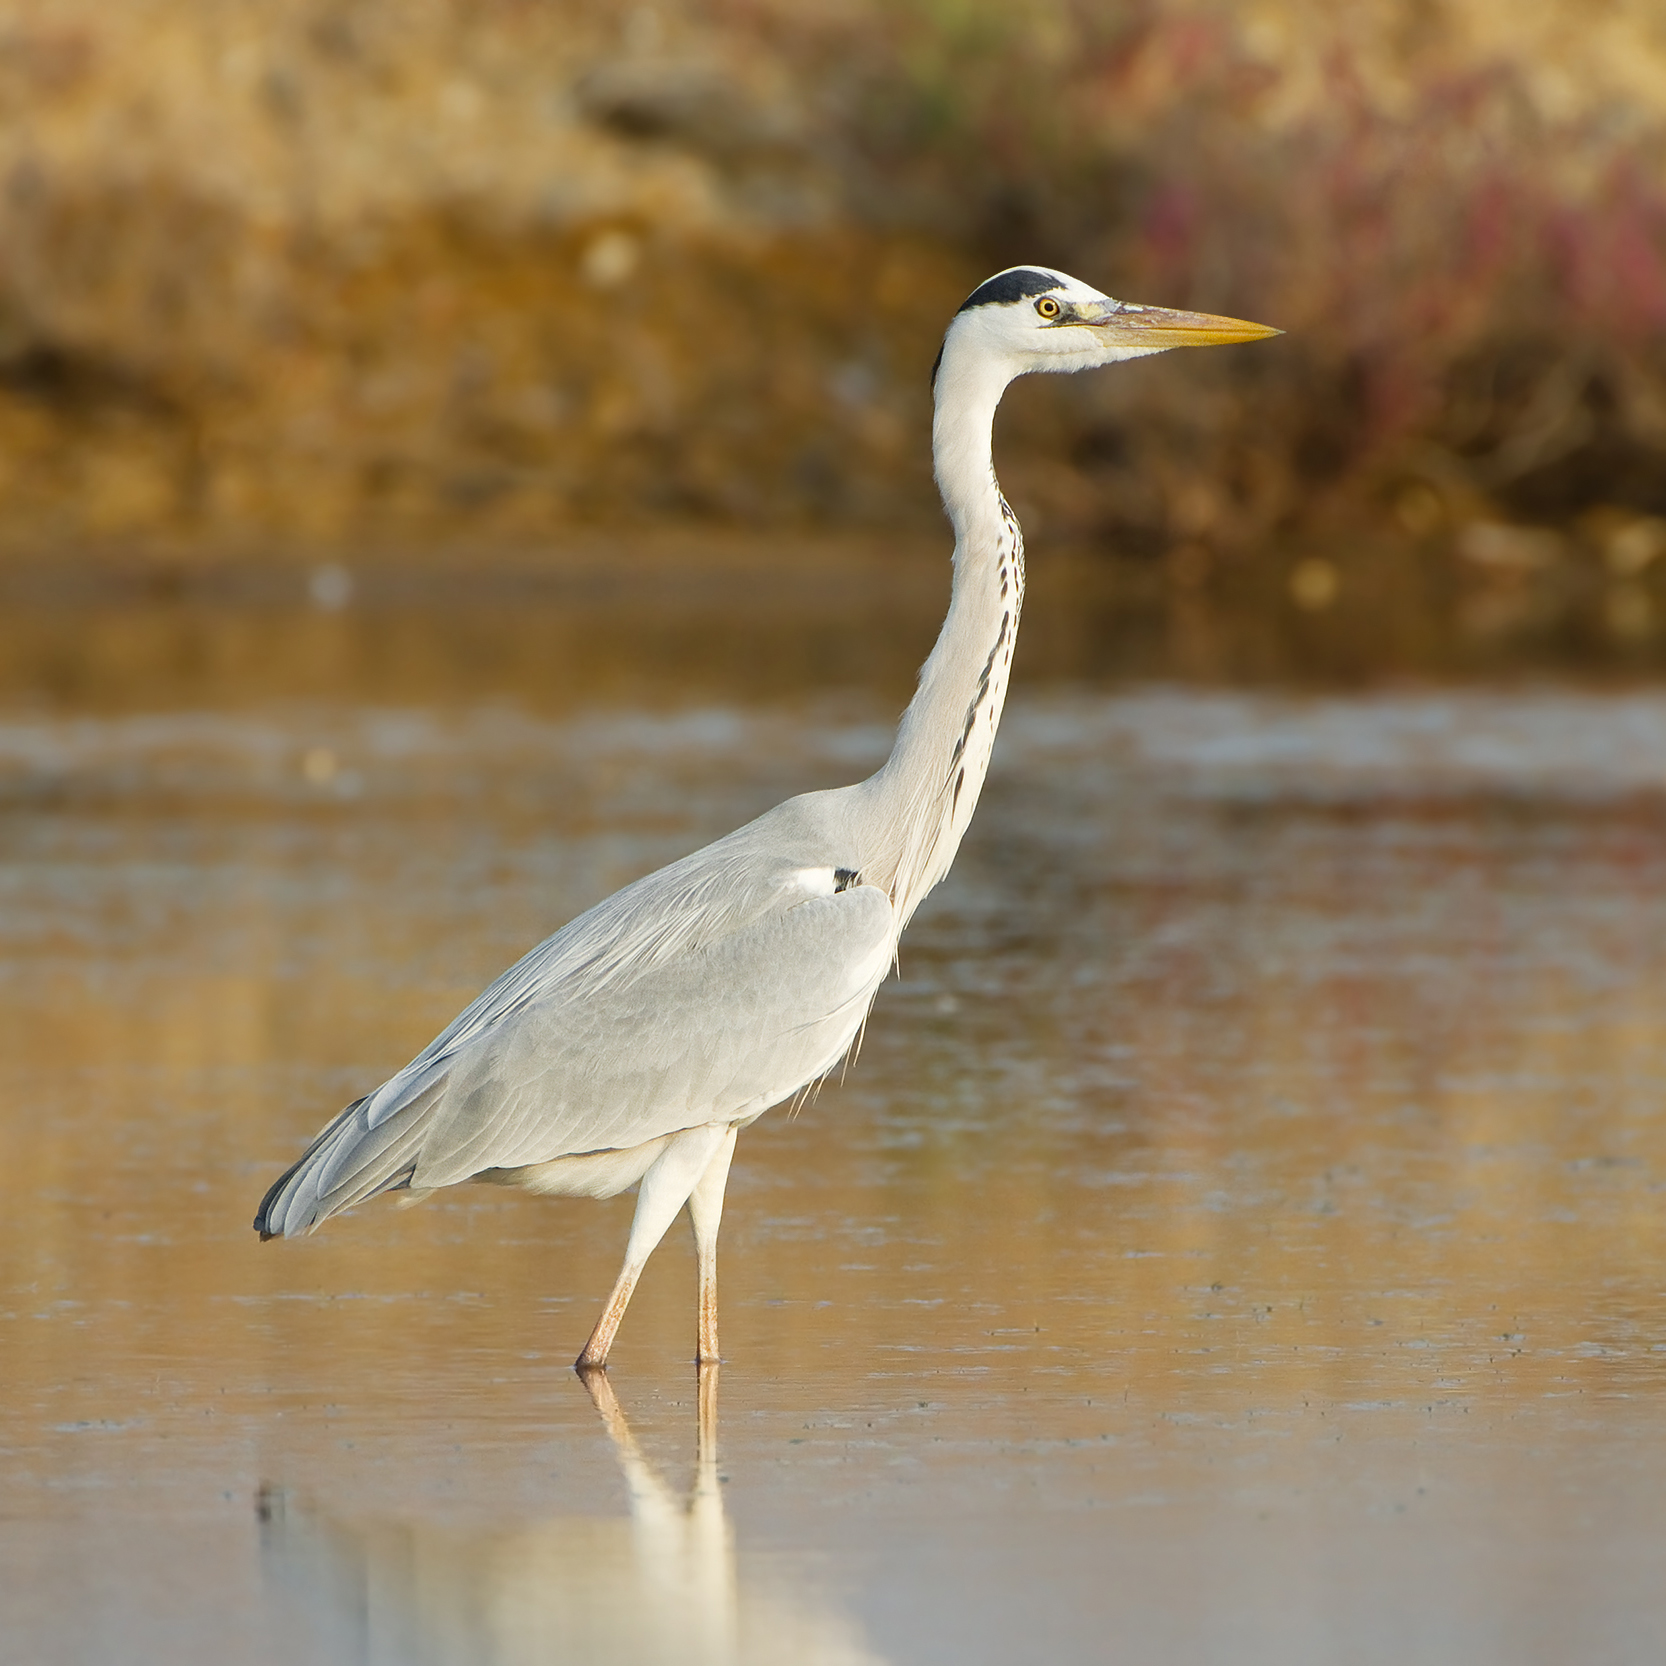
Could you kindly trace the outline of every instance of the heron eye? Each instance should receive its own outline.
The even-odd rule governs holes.
[[[1050,320],[1059,316],[1061,310],[1058,301],[1051,297],[1044,297],[1036,302],[1036,310],[1042,318]]]

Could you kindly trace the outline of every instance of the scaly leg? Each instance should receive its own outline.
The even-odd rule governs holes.
[[[716,1363],[720,1360],[717,1323],[717,1242],[726,1185],[738,1130],[731,1126],[689,1197],[689,1210],[697,1251],[699,1273],[697,1362],[703,1365]]]
[[[685,1131],[672,1138],[641,1180],[636,1210],[622,1268],[604,1310],[574,1366],[580,1373],[605,1367],[607,1355],[638,1280],[649,1256],[710,1165],[713,1155],[731,1134],[729,1128],[707,1126]]]

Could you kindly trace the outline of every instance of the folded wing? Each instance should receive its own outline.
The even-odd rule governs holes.
[[[503,975],[408,1067],[338,1117],[266,1196],[254,1224],[267,1236],[309,1231],[330,1215],[383,1189],[448,1185],[489,1169],[516,1168],[585,1152],[626,1149],[689,1127],[746,1120],[827,1073],[847,1051],[891,962],[896,937],[892,905],[883,890],[863,885],[819,895],[794,873],[713,872],[708,863],[694,895],[673,866],[576,920]]]

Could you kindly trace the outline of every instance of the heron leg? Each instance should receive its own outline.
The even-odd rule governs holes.
[[[717,1315],[717,1243],[726,1185],[738,1130],[731,1125],[689,1197],[688,1204],[697,1252],[699,1274],[697,1362],[703,1365],[719,1362]]]
[[[615,1335],[648,1258],[706,1170],[730,1130],[718,1125],[686,1130],[671,1139],[642,1179],[624,1263],[607,1303],[574,1367],[581,1372],[603,1367]]]

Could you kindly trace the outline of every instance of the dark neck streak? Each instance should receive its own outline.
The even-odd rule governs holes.
[[[1015,517],[1000,492],[992,461],[992,418],[1013,372],[1011,363],[980,342],[975,312],[950,327],[936,377],[933,434],[934,470],[955,535],[952,596],[942,630],[920,673],[918,690],[902,718],[893,750],[885,766],[858,789],[865,880],[889,889],[900,928],[951,863],[981,791],[1007,684],[1023,586],[1022,542]]]
[[[873,856],[865,865],[864,878],[888,887],[903,922],[951,865],[981,792],[1006,691],[1024,590],[1023,542],[1017,522],[991,478],[991,534],[956,548],[954,592],[943,630],[921,673],[919,690],[904,716],[890,761],[867,785],[874,797]]]
[[[1010,662],[1010,647],[1015,638],[1022,605],[1025,572],[1022,533],[1014,514],[997,485],[997,496],[1007,536],[999,561],[999,598],[1003,605],[997,634],[980,671],[975,691],[967,708],[963,726],[948,763],[953,776],[951,785],[951,813],[957,808],[966,780],[962,761],[982,715],[990,709],[990,687],[1000,661],[1003,667]],[[1004,694],[1005,676],[1000,683]]]

